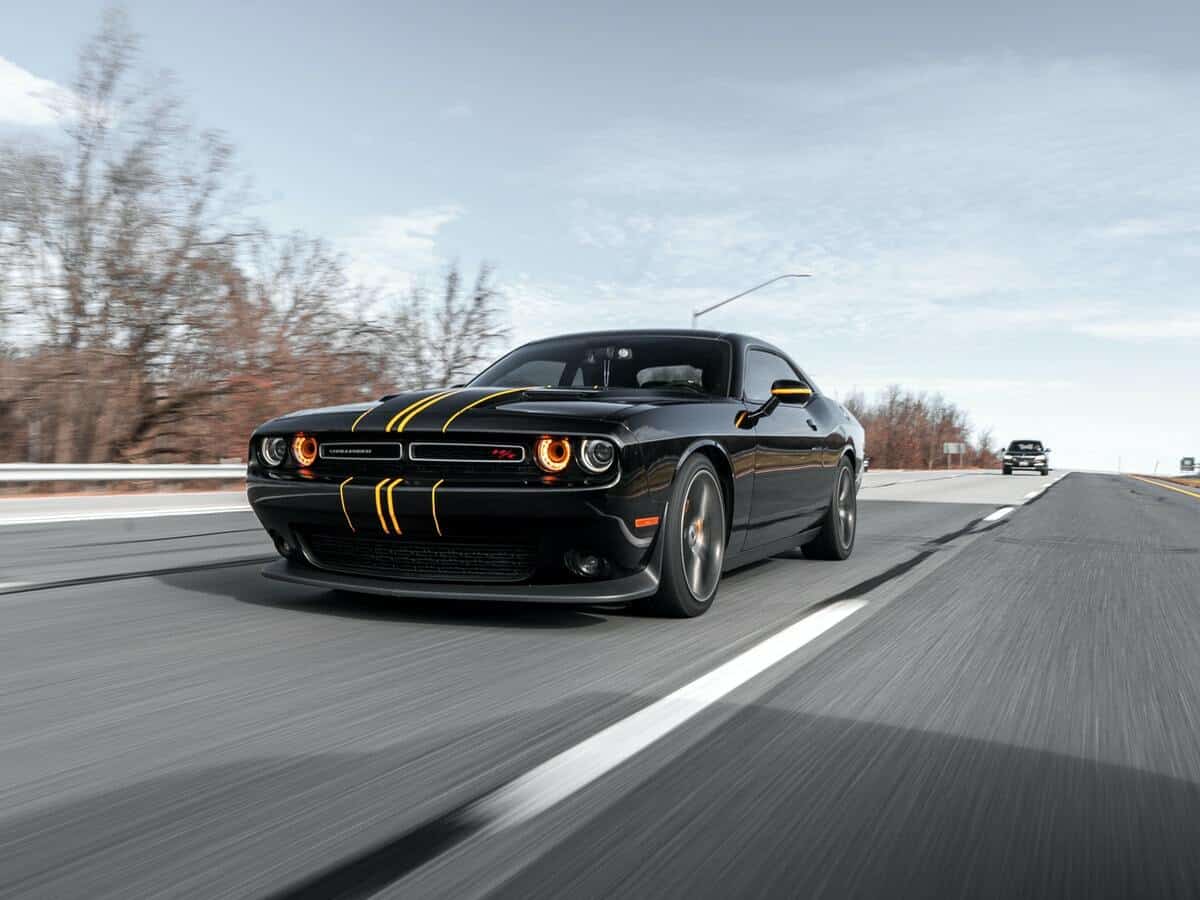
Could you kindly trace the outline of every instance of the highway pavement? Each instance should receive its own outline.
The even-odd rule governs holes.
[[[0,897],[307,897],[1038,896],[1197,896],[1200,887],[1200,571],[1200,500],[1126,477],[872,472],[861,494],[858,547],[846,563],[814,562],[791,553],[727,576],[713,611],[688,622],[639,618],[626,610],[401,601],[348,596],[265,581],[256,570],[271,549],[246,512],[7,525],[0,504]],[[746,670],[765,640],[804,633],[772,665]],[[740,673],[702,700],[716,673]],[[587,763],[578,748],[601,747],[608,757]]]

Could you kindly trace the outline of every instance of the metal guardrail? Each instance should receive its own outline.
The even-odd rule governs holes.
[[[244,477],[246,470],[245,463],[201,464],[58,464],[4,463],[0,465],[0,483],[83,481],[103,482],[110,481],[175,480],[234,480]]]

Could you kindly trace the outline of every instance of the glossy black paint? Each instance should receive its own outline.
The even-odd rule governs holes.
[[[637,521],[663,515],[677,470],[693,452],[707,455],[721,477],[729,522],[725,570],[796,545],[817,527],[831,502],[836,465],[847,454],[861,479],[864,435],[861,425],[774,346],[752,337],[710,331],[594,332],[596,340],[619,340],[622,335],[697,335],[727,341],[734,351],[729,396],[707,397],[641,390],[511,389],[473,385],[447,393],[433,390],[393,395],[380,402],[297,412],[264,423],[252,436],[247,477],[250,502],[264,527],[289,548],[288,558],[268,568],[266,575],[292,581],[407,596],[471,596],[556,602],[609,602],[651,595],[658,586],[659,529]],[[519,584],[497,585],[453,579],[404,581],[317,568],[306,550],[305,534],[315,530],[372,539],[469,542],[523,541],[536,547],[536,572]],[[307,470],[290,460],[280,471],[266,466],[256,454],[261,436],[291,436],[300,432],[316,435],[320,442],[399,442],[404,448],[403,460],[321,459]],[[546,476],[532,460],[532,444],[542,435],[609,439],[618,447],[615,471],[592,476],[574,462],[562,476]],[[782,358],[815,393],[807,403],[777,403],[769,409],[744,397],[747,353],[766,350]],[[446,441],[525,446],[525,461],[512,463],[433,463],[408,460],[409,443]],[[561,561],[569,548],[601,554],[612,563],[608,578],[589,580],[569,573]]]

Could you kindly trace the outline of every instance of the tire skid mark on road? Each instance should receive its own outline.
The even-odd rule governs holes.
[[[143,578],[161,577],[173,575],[222,569],[250,565],[262,565],[279,558],[272,555],[232,560],[228,560],[139,571],[117,573],[41,582],[20,582],[0,583],[0,596],[23,593],[114,582]]]
[[[75,549],[90,547],[113,546],[135,544],[185,540],[197,538],[222,536],[231,534],[252,533],[262,533],[261,525],[250,528],[241,528],[197,533],[192,532],[176,535],[136,538],[107,541],[97,541],[72,544],[48,545],[46,549],[56,550]]]
[[[18,528],[24,526],[38,526],[79,522],[203,515],[235,513],[250,513],[251,510],[247,504],[227,505],[189,508],[166,508],[156,509],[99,511],[87,513],[80,512],[42,515],[29,515],[15,514],[8,518],[0,517],[0,528]]]

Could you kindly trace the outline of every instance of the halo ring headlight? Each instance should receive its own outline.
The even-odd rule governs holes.
[[[271,467],[277,467],[283,464],[286,457],[288,446],[286,439],[278,436],[262,438],[259,445],[259,450],[262,461]]]
[[[306,467],[313,465],[317,459],[318,451],[318,444],[315,436],[299,433],[294,436],[292,444],[293,455],[301,466]]]
[[[568,438],[542,436],[535,444],[535,460],[540,468],[549,473],[556,474],[565,470],[571,459],[571,446]]]
[[[603,439],[585,439],[580,447],[579,459],[582,466],[588,471],[594,474],[600,474],[609,470],[612,466],[616,457],[615,448],[611,442]]]

